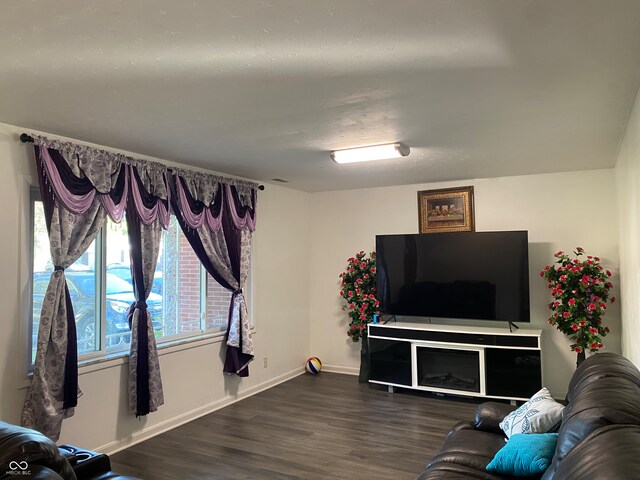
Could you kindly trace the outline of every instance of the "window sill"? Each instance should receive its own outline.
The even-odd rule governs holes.
[[[221,331],[193,337],[178,338],[159,344],[157,348],[159,357],[181,351],[212,344],[224,342],[225,331]],[[118,366],[128,363],[129,356],[128,351],[120,351],[94,358],[85,359],[78,362],[78,375],[80,376],[85,374]],[[31,371],[19,387],[19,389],[28,388],[31,383],[32,375]],[[254,336],[256,333],[255,326],[251,326],[251,331]]]

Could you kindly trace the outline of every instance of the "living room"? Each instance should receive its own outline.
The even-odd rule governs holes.
[[[521,136],[503,137],[495,131],[490,148],[471,147],[431,152],[437,160],[427,163],[429,147],[400,138],[369,139],[369,143],[404,140],[413,148],[405,168],[414,180],[393,182],[396,166],[350,165],[337,173],[333,165],[312,170],[306,184],[297,169],[291,169],[290,187],[271,180],[287,177],[287,170],[275,163],[254,176],[222,161],[206,166],[190,163],[190,146],[175,129],[171,141],[179,146],[180,154],[161,156],[152,144],[154,126],[132,122],[129,137],[110,133],[122,119],[112,111],[102,125],[97,112],[86,111],[83,118],[69,119],[65,127],[50,123],[58,106],[46,107],[57,91],[51,85],[34,100],[34,87],[15,64],[12,39],[5,35],[0,55],[10,67],[0,74],[3,98],[0,105],[0,154],[5,172],[0,178],[0,222],[6,226],[0,240],[0,301],[4,312],[0,319],[4,334],[0,339],[0,419],[18,425],[28,384],[25,357],[25,317],[29,309],[28,207],[30,187],[37,184],[32,148],[17,141],[21,133],[37,134],[129,154],[138,158],[246,178],[266,185],[258,195],[258,225],[253,240],[249,310],[254,326],[255,357],[249,378],[223,376],[222,338],[218,337],[160,348],[159,355],[166,402],[158,411],[138,419],[127,411],[127,360],[122,356],[79,366],[79,383],[83,392],[74,416],[64,421],[60,441],[110,454],[301,375],[305,358],[314,355],[323,360],[323,371],[356,375],[360,360],[360,348],[346,337],[347,318],[340,308],[337,279],[348,257],[361,250],[373,251],[377,234],[418,233],[417,191],[459,186],[474,186],[476,231],[527,230],[529,234],[531,328],[543,329],[543,379],[556,398],[564,398],[576,361],[567,339],[547,324],[549,292],[536,273],[552,260],[554,252],[581,246],[600,257],[613,276],[620,300],[610,308],[605,319],[612,332],[605,338],[605,351],[621,353],[640,367],[640,349],[634,340],[640,333],[637,294],[640,234],[637,218],[640,207],[637,191],[640,172],[640,106],[636,103],[639,63],[634,52],[640,33],[637,7],[629,2],[614,2],[606,7],[590,1],[580,35],[606,18],[616,19],[602,29],[614,39],[598,39],[610,49],[593,53],[598,61],[608,57],[612,64],[588,64],[588,51],[597,42],[579,35],[560,57],[570,64],[570,54],[587,58],[576,71],[509,111],[495,110],[492,129],[522,120]],[[88,105],[90,97],[60,71],[49,72],[69,103],[76,95]],[[339,188],[319,188],[313,185],[313,176],[331,168]],[[339,130],[362,131],[357,110],[327,137],[339,138]],[[497,167],[485,176],[483,164],[500,147],[509,152]],[[452,127],[464,133],[470,128],[462,106],[447,105],[458,113]],[[342,139],[339,145],[319,145],[306,148],[330,163],[328,150],[347,146]],[[27,115],[27,96],[47,112],[39,119]],[[105,91],[102,103],[112,103],[119,93],[117,79]],[[252,134],[244,128],[230,135],[231,145]],[[435,91],[425,104],[424,116],[440,102]],[[345,103],[367,102],[345,87]],[[545,19],[555,13],[550,1],[536,12]],[[283,103],[299,101],[306,107],[301,89],[289,100],[280,90]],[[569,5],[561,10],[566,28],[574,22]],[[198,119],[183,118],[183,133],[194,127]],[[284,112],[296,121],[303,114],[294,107]],[[555,118],[556,108],[572,109],[571,115]],[[503,2],[482,2],[494,14]],[[253,121],[272,122],[261,109]],[[393,121],[376,116],[391,134]],[[37,60],[29,57],[30,73],[37,70]],[[236,125],[252,124],[245,118],[233,118]],[[585,97],[597,95],[592,104],[581,104]],[[301,156],[299,143],[293,142],[290,148]],[[395,132],[409,137],[409,126]],[[457,162],[454,167],[445,167],[449,157]],[[135,83],[136,94],[145,96],[139,84]],[[533,55],[531,73],[539,68]],[[158,117],[158,128],[163,128],[165,118]],[[288,130],[279,139],[296,136]],[[31,28],[25,16],[24,32]],[[362,145],[366,136],[355,134]],[[408,10],[418,7],[411,1]]]

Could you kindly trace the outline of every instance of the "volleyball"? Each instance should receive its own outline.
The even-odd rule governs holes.
[[[321,372],[322,364],[319,358],[315,357],[311,357],[306,361],[305,366],[305,370],[309,373],[315,375]]]

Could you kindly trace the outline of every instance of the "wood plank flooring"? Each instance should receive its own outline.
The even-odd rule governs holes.
[[[148,480],[277,479],[333,480],[376,479],[414,479],[430,458],[438,452],[450,427],[459,420],[472,420],[478,400],[438,396],[402,390],[393,394],[388,394],[385,387],[357,383],[357,377],[323,372],[318,376],[303,375],[120,452],[111,457],[113,470]]]

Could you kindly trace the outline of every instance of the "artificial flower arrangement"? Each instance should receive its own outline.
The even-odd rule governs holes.
[[[375,276],[376,272],[375,251],[367,255],[363,250],[348,259],[345,271],[340,274],[340,296],[347,302],[342,306],[342,311],[347,311],[350,319],[347,335],[351,337],[353,342],[358,342],[365,331],[367,324],[371,322],[379,306],[379,302],[376,298]]]
[[[601,317],[605,314],[610,291],[614,286],[609,279],[612,274],[601,266],[599,257],[586,255],[582,247],[576,247],[573,258],[561,251],[553,255],[556,259],[554,264],[545,266],[539,275],[547,281],[553,300],[548,306],[552,313],[547,322],[571,338],[571,349],[578,354],[578,365],[584,360],[586,350],[596,352],[603,348],[602,338],[606,336],[609,331],[608,327],[604,326]],[[615,297],[611,297],[610,302],[615,302]]]

